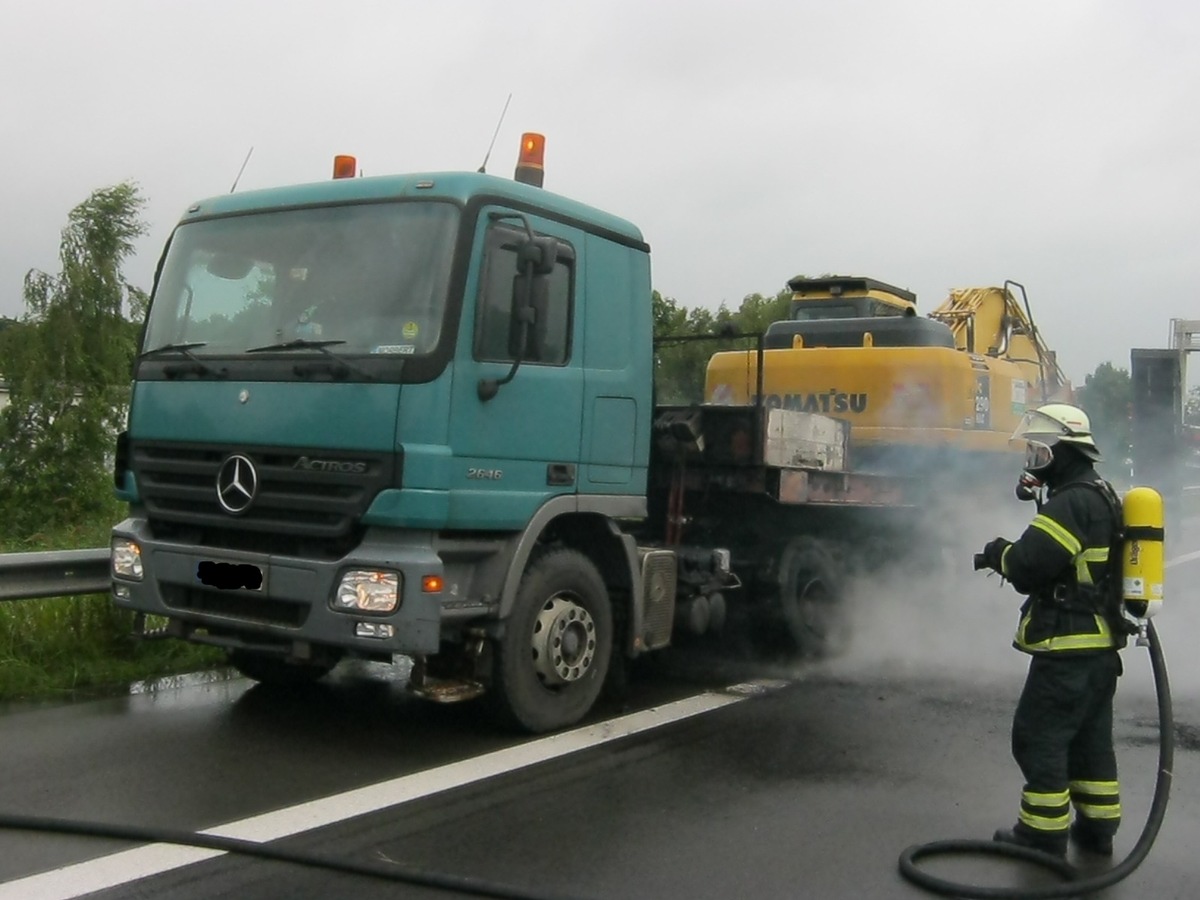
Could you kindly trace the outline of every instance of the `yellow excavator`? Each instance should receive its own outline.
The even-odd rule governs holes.
[[[1023,450],[1008,441],[1026,407],[1052,401],[1070,401],[1073,390],[1034,325],[1024,287],[1010,279],[1001,286],[955,289],[929,316],[918,316],[914,293],[870,278],[838,276],[815,278],[797,277],[787,283],[793,294],[789,319],[771,324],[764,335],[761,376],[758,351],[724,351],[712,356],[706,372],[706,402],[719,405],[752,405],[760,388],[764,405],[819,413],[850,421],[850,462],[855,470],[912,473],[944,471],[946,466],[985,468],[1011,475],[1011,455]]]

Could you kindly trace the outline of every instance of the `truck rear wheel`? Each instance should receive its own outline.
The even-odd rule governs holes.
[[[328,657],[320,661],[292,662],[283,657],[241,650],[231,650],[228,655],[228,662],[243,676],[264,684],[278,686],[297,686],[312,683],[323,677],[333,669],[337,661],[336,657]]]
[[[546,732],[574,724],[588,712],[601,692],[609,668],[613,639],[613,616],[605,584],[592,562],[579,551],[564,548],[547,551],[532,561],[523,576],[502,638],[496,641],[490,701],[500,720],[530,732]]]
[[[798,651],[802,656],[825,657],[835,654],[844,648],[847,638],[848,622],[843,600],[844,576],[833,553],[820,541],[808,535],[792,538],[784,548],[779,565],[780,603],[786,624]]]

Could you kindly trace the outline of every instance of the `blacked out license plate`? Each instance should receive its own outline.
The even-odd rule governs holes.
[[[224,590],[245,590],[262,591],[264,578],[262,569],[256,565],[230,563],[205,560],[198,562],[196,574],[197,581],[207,586]]]

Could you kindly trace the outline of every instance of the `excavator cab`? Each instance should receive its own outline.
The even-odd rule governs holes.
[[[812,278],[797,276],[787,283],[793,294],[789,319],[799,321],[838,318],[868,318],[916,315],[916,295],[908,291],[870,278],[839,276]]]
[[[815,278],[798,276],[787,282],[793,293],[790,319],[770,324],[763,341],[767,349],[814,347],[917,347],[930,346],[955,347],[955,341],[950,329],[941,323],[917,316],[916,295],[909,291],[870,278],[838,276]]]

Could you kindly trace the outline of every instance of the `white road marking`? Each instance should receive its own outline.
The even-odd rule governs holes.
[[[1185,554],[1168,561],[1164,564],[1164,568],[1170,568],[1177,565],[1194,560],[1200,559],[1200,551],[1197,551]]]
[[[708,712],[783,686],[786,682],[763,682],[733,685],[720,692],[705,693],[607,721],[550,736],[488,754],[207,829],[201,833],[266,843],[507,773]],[[0,900],[68,900],[223,855],[221,851],[154,843],[0,884]]]

